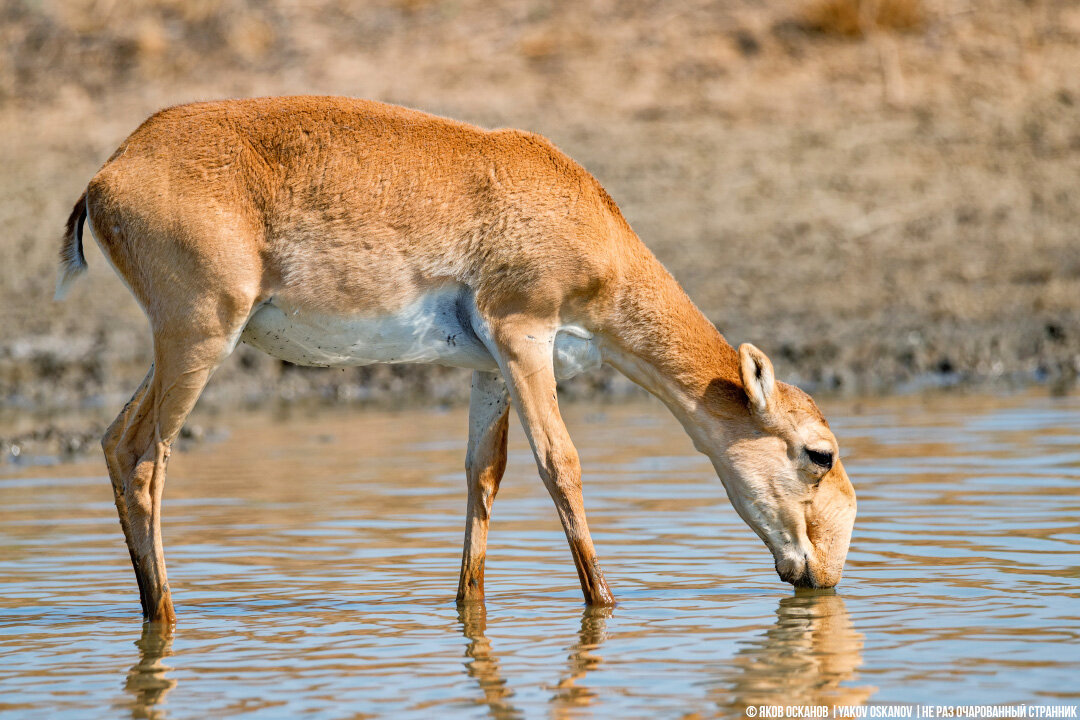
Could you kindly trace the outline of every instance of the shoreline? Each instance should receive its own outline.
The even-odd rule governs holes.
[[[298,413],[404,413],[468,408],[469,372],[409,365],[410,371],[395,373],[397,383],[382,381],[361,394],[353,385],[329,383],[297,387],[294,383],[284,393],[278,388],[233,382],[217,388],[213,381],[181,432],[177,447],[181,450],[226,436],[228,418],[252,415],[288,417]],[[99,444],[105,429],[126,402],[129,396],[118,392],[85,396],[76,405],[22,407],[10,403],[0,404],[0,465],[46,465],[89,458],[100,453]],[[1056,382],[1038,381],[1032,377],[1003,376],[973,380],[962,373],[928,373],[885,391],[846,392],[827,389],[811,393],[823,407],[840,405],[858,407],[951,396],[963,401],[984,399],[996,402],[1012,397],[1038,396],[1063,397],[1075,394],[1075,377]],[[656,400],[606,365],[602,369],[559,384],[559,403],[567,413],[583,407],[610,408]],[[421,379],[410,388],[408,379]],[[319,369],[333,376],[332,369]]]

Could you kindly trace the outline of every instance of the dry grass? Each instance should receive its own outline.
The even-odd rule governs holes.
[[[812,0],[803,9],[803,20],[808,28],[821,32],[852,37],[864,36],[876,30],[913,31],[923,27],[926,20],[926,12],[921,0]]]

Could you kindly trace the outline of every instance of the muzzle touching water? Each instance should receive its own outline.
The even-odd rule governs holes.
[[[849,548],[857,508],[853,488],[842,466],[838,466],[823,479],[813,502],[808,506],[805,516],[806,536],[795,543],[786,545],[774,551],[775,567],[780,578],[798,588],[832,588],[840,582]]]
[[[826,582],[819,581],[812,569],[811,562],[804,556],[792,555],[783,557],[775,562],[775,566],[777,573],[781,579],[797,588],[832,588],[839,582],[839,575],[835,578],[820,578]]]
[[[816,576],[812,568],[813,564],[811,556],[796,549],[792,549],[781,552],[775,561],[775,569],[780,578],[798,588],[824,588],[833,587],[839,580],[839,575],[835,579]]]
[[[770,449],[763,441],[733,446],[724,460],[713,460],[735,510],[772,552],[776,571],[780,578],[798,588],[830,589],[840,582],[849,547],[857,509],[855,492],[839,459],[811,485],[809,477],[777,471],[773,473],[769,464],[760,458],[769,455]],[[773,464],[783,468],[787,456]]]

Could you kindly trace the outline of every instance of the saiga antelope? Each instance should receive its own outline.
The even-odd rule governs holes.
[[[541,136],[516,130],[487,130],[416,111],[369,101],[322,97],[284,97],[189,104],[157,112],[128,137],[90,182],[68,219],[57,296],[87,267],[82,248],[83,222],[148,316],[153,335],[154,364],[101,441],[147,620],[174,621],[161,539],[161,502],[170,447],[213,371],[242,340],[292,364],[338,367],[382,363],[433,363],[473,369],[466,465],[468,500],[458,602],[482,600],[488,520],[506,462],[508,408],[515,407],[567,537],[587,604],[613,604],[585,520],[579,459],[559,413],[555,383],[607,362],[663,401],[714,465],[736,510],[771,550],[779,577],[798,586],[832,587],[840,580],[855,516],[855,493],[839,460],[836,439],[810,396],[775,379],[769,358],[752,345],[730,346],[627,224],[613,200],[592,176]]]

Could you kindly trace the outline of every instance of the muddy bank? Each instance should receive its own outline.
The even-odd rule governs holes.
[[[818,399],[886,393],[996,393],[1041,386],[1050,394],[1074,393],[1079,366],[1077,348],[1065,339],[1080,337],[1080,327],[1067,336],[1053,328],[1041,328],[1042,334],[1034,333],[1031,346],[1048,351],[1023,357],[1008,370],[998,354],[989,353],[979,344],[965,345],[953,338],[939,344],[913,332],[899,337],[893,344],[869,343],[857,348],[781,345],[772,355],[780,376],[812,392]],[[381,409],[458,406],[468,402],[470,378],[468,371],[431,366],[375,366],[342,370],[305,368],[289,365],[242,345],[234,362],[216,375],[188,424],[183,429],[178,449],[228,435],[229,425],[219,415],[239,408],[281,414],[317,412],[324,408]],[[6,407],[0,415],[0,463],[48,463],[98,453],[101,435],[128,397],[128,387],[136,377],[117,365],[111,377],[104,373],[106,350],[79,360],[38,357],[21,365],[23,381],[6,397]],[[616,403],[643,398],[646,393],[606,365],[600,370],[560,384],[560,401]]]
[[[1080,317],[1069,323],[1018,324],[1011,332],[975,329],[953,325],[918,329],[901,323],[884,335],[857,327],[839,329],[834,338],[800,337],[762,343],[771,356],[780,377],[818,395],[852,395],[954,388],[997,390],[1043,384],[1052,393],[1071,392],[1080,373]],[[384,408],[404,406],[457,404],[468,401],[469,371],[433,366],[406,365],[332,369],[298,367],[271,357],[243,344],[212,380],[203,400],[204,406],[257,408],[317,403]],[[109,343],[107,332],[79,342],[47,337],[13,343],[0,351],[0,405],[9,412],[20,410],[37,414],[71,410],[119,409],[145,373],[145,366],[131,361]],[[559,384],[565,400],[617,400],[645,394],[607,365],[600,370]]]

